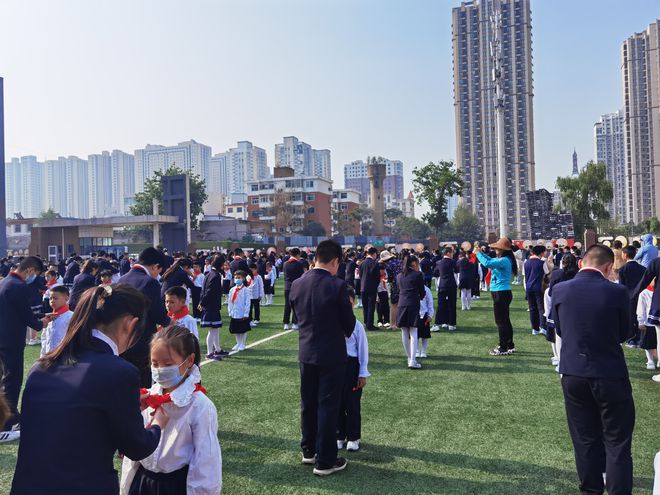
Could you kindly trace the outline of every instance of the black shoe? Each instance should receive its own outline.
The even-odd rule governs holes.
[[[318,466],[314,468],[313,473],[318,476],[327,476],[343,470],[347,467],[347,460],[344,458],[338,457],[336,461],[333,466],[327,468]]]
[[[316,454],[308,451],[303,451],[302,458],[302,464],[311,465],[316,463]]]
[[[229,352],[223,349],[224,350],[216,351],[215,354],[222,357],[225,356],[229,355]]]
[[[492,356],[500,356],[511,355],[510,351],[500,347],[496,347],[496,348],[488,352]]]

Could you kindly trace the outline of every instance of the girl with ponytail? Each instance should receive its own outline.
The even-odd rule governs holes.
[[[426,295],[423,275],[419,270],[419,264],[418,260],[414,255],[406,253],[403,259],[403,268],[397,279],[399,290],[399,301],[397,311],[397,325],[402,331],[402,340],[408,363],[408,368],[413,369],[418,369],[422,366],[416,361],[416,357],[418,349],[418,339],[417,330],[421,301]]]

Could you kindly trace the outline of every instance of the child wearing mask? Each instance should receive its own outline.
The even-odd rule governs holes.
[[[236,340],[236,344],[231,351],[243,351],[246,349],[247,333],[251,329],[250,324],[251,290],[245,284],[246,275],[243,271],[237,270],[234,274],[234,285],[231,289],[228,296],[228,310],[230,318],[230,333],[234,334]]]

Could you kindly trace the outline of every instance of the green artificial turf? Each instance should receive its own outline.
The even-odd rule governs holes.
[[[297,336],[294,332],[271,340],[240,354],[202,367],[203,382],[218,409],[219,433],[223,458],[223,494],[491,494],[578,494],[572,449],[567,429],[559,378],[550,363],[550,347],[543,336],[532,336],[522,291],[517,287],[512,308],[517,355],[491,358],[487,351],[496,345],[496,333],[489,294],[473,304],[473,311],[458,313],[458,332],[434,332],[422,370],[408,370],[399,331],[368,332],[371,376],[362,398],[362,451],[344,455],[350,460],[346,471],[322,480],[313,476],[311,467],[300,464]],[[637,413],[633,452],[635,467],[635,494],[650,493],[653,475],[653,456],[660,447],[656,401],[660,387],[649,379],[653,372],[646,371],[643,351],[626,349]],[[248,344],[282,331],[282,303],[280,283],[275,305],[262,309],[262,325],[249,334]],[[0,493],[8,493],[18,446],[0,444]],[[38,348],[26,348],[26,368],[36,359]],[[221,332],[221,345],[231,347],[233,339],[224,328]],[[360,308],[355,313],[362,319]]]

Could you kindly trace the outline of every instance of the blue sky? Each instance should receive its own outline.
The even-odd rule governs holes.
[[[73,154],[81,156],[115,148],[131,152],[149,143],[167,145],[192,138],[212,146],[215,154],[245,139],[265,148],[272,167],[274,144],[287,135],[295,135],[317,148],[332,150],[333,178],[343,187],[343,164],[373,154],[403,161],[408,171],[431,160],[455,159],[451,50],[451,8],[461,2],[438,0],[199,0],[191,1],[155,0],[98,2],[86,0],[3,0],[0,9],[0,75],[5,78],[6,157],[34,154],[41,159]],[[570,173],[572,150],[576,147],[582,164],[593,157],[593,125],[600,115],[621,107],[620,44],[630,34],[644,30],[660,13],[660,0],[532,0],[532,22],[535,91],[534,108],[537,187],[553,188],[555,177]]]

